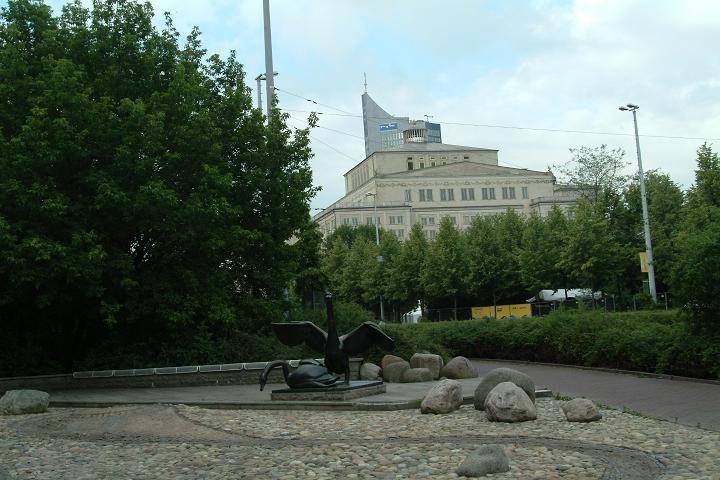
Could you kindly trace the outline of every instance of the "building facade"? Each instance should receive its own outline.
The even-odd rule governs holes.
[[[377,224],[402,239],[406,238],[413,224],[419,223],[430,240],[434,238],[442,218],[446,217],[461,229],[468,227],[476,216],[495,215],[512,209],[521,214],[536,212],[544,216],[556,205],[565,210],[571,208],[579,196],[575,190],[557,185],[553,173],[498,165],[498,150],[444,144],[433,141],[426,122],[413,124],[409,123],[399,135],[399,143],[370,152],[366,158],[344,174],[345,196],[313,217],[324,236],[343,225]],[[364,112],[366,99],[365,93],[363,99]],[[366,150],[368,145],[366,124]]]

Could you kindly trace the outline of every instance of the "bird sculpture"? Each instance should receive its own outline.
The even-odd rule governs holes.
[[[327,332],[310,322],[296,322],[272,323],[272,327],[277,336],[282,343],[289,346],[294,346],[304,343],[316,352],[324,354],[324,365],[329,373],[344,374],[344,383],[349,385],[350,377],[350,367],[349,356],[359,354],[367,350],[373,345],[377,345],[385,350],[392,350],[395,342],[381,330],[379,326],[372,322],[365,322],[344,336],[338,336],[332,296],[328,293],[325,298],[327,314]]]
[[[261,392],[266,385],[268,376],[271,370],[279,366],[282,367],[284,377],[287,384],[290,388],[315,388],[328,387],[337,383],[339,379],[338,376],[328,372],[327,368],[320,364],[317,360],[311,359],[300,361],[297,369],[291,372],[289,362],[285,360],[278,360],[268,363],[261,373],[259,381]]]

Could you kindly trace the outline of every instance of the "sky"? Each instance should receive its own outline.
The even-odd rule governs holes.
[[[718,151],[720,144],[720,1],[713,0],[525,0],[382,1],[378,0],[270,0],[274,68],[280,108],[291,114],[289,125],[304,128],[309,110],[321,111],[319,127],[311,133],[314,156],[311,161],[315,186],[322,187],[310,206],[324,208],[344,195],[343,174],[364,158],[361,96],[367,74],[367,91],[382,108],[394,115],[422,119],[427,115],[442,125],[443,143],[499,149],[499,164],[543,171],[570,160],[569,148],[604,144],[626,150],[627,174],[637,170],[632,114],[617,109],[628,102],[639,105],[638,120],[644,170],[659,169],[685,188],[693,184],[697,148],[707,139]],[[256,99],[254,78],[265,70],[262,0],[152,0],[159,22],[164,11],[169,11],[182,35],[198,25],[206,50],[224,56],[235,49]],[[614,135],[529,130],[496,126],[610,133]],[[64,1],[48,1],[56,12]],[[664,138],[660,136],[695,137],[691,139]]]

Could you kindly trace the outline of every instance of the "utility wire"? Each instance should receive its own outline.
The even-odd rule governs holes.
[[[446,125],[452,125],[485,128],[494,128],[516,130],[563,133],[587,134],[592,135],[617,136],[634,136],[634,133],[606,132],[601,132],[581,130],[557,129],[527,127],[503,125],[483,124],[436,120],[434,123]],[[640,137],[670,139],[692,140],[715,141],[720,141],[720,138],[704,137],[671,136],[665,135],[639,134]],[[314,113],[318,115],[343,116],[350,117],[363,118],[360,114],[326,112],[295,110],[285,109],[289,112],[306,113]],[[397,117],[368,117],[368,119],[387,120],[395,119]]]
[[[324,104],[312,99],[303,96],[299,94],[294,93],[281,89],[277,87],[274,87],[274,90],[305,100],[314,104],[326,107],[340,112],[347,115],[354,115],[353,113],[334,107],[330,105]]]
[[[346,157],[358,163],[358,159],[347,154],[339,150],[333,146],[326,142],[316,137],[317,136],[310,135],[310,138],[326,146],[331,149],[337,153]],[[291,116],[291,118],[297,121],[303,121],[301,120]],[[343,132],[337,131],[337,132],[341,133],[345,133]]]

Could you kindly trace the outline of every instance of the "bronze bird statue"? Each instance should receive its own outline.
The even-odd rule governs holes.
[[[330,373],[345,374],[344,382],[349,385],[350,375],[349,356],[360,354],[375,344],[386,350],[392,350],[395,342],[381,330],[379,326],[372,322],[365,322],[344,336],[338,336],[337,328],[333,305],[332,296],[328,293],[325,298],[327,313],[328,331],[326,332],[311,322],[298,322],[272,323],[272,328],[281,342],[290,347],[304,343],[316,352],[324,354],[324,365]]]

